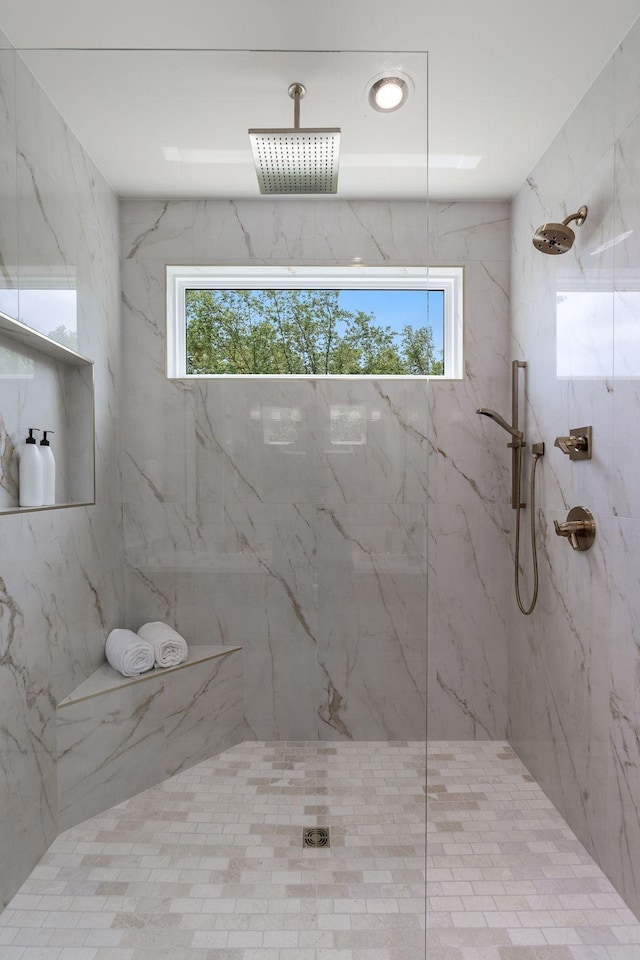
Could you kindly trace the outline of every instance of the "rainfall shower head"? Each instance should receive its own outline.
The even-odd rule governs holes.
[[[261,194],[337,194],[338,163],[341,130],[337,128],[299,128],[300,100],[307,93],[302,83],[292,83],[287,91],[294,102],[294,128],[252,129],[248,130]]]
[[[576,226],[581,226],[587,218],[588,211],[586,206],[582,206],[576,213],[568,217],[561,223],[547,223],[538,228],[533,238],[533,244],[539,251],[551,255],[561,255],[571,249],[575,240],[575,232],[567,225],[575,220]]]

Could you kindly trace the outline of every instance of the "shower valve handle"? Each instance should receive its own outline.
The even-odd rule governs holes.
[[[592,457],[593,431],[591,426],[585,426],[585,427],[571,428],[569,436],[559,436],[555,439],[554,446],[558,448],[573,461],[591,459]]]
[[[588,441],[586,436],[569,436],[565,437],[557,437],[553,446],[559,447],[562,451],[564,453],[569,455],[572,451],[583,451],[588,449]]]
[[[585,507],[575,507],[570,510],[566,521],[562,522],[554,521],[555,535],[567,538],[574,550],[585,551],[591,547],[595,538],[596,524],[592,515]]]

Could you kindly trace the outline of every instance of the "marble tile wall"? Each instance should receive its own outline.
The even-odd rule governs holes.
[[[521,758],[636,912],[640,909],[640,835],[638,812],[640,780],[640,711],[638,653],[640,641],[640,555],[640,491],[636,435],[640,405],[640,248],[638,244],[640,212],[640,25],[635,25],[513,200],[512,261],[513,352],[528,361],[527,431],[547,442],[547,453],[540,467],[540,600],[531,619],[515,618],[509,661],[509,735]],[[561,257],[544,257],[531,246],[532,231],[542,222],[562,219],[585,203],[590,209],[585,225],[577,229],[574,249]],[[597,540],[591,552],[579,555],[553,533],[553,519],[564,519],[569,508],[579,503],[591,509],[598,523]],[[594,432],[593,460],[573,463],[552,445],[555,437],[574,427],[592,424]]]
[[[124,523],[127,570],[127,622],[132,628],[147,619],[169,619],[194,642],[243,644],[246,718],[257,739],[417,739],[425,736],[425,699],[429,699],[429,737],[502,737],[506,731],[506,611],[510,585],[507,489],[508,450],[474,415],[480,404],[508,410],[508,204],[431,204],[394,202],[299,201],[281,198],[276,201],[125,201],[121,203],[125,387],[128,406],[139,413],[124,423]],[[466,378],[461,382],[380,381],[167,381],[165,373],[165,264],[170,263],[347,263],[357,256],[372,264],[444,263],[466,266]],[[367,444],[337,449],[328,437],[329,409],[333,403],[357,405],[367,423]],[[265,443],[264,423],[272,407],[295,408],[299,416],[298,441],[286,447]]]
[[[510,496],[510,454],[502,431],[475,411],[487,406],[510,418],[509,287],[509,204],[497,203],[433,204],[429,229],[435,245],[432,263],[465,264],[465,379],[430,384],[428,429],[429,433],[429,585],[427,730],[429,739],[500,739],[507,722],[507,647],[510,625],[512,566],[509,554]]]
[[[113,193],[7,41],[0,36],[0,309],[45,333],[63,325],[81,353],[96,361],[97,501],[95,507],[0,516],[0,726],[2,733],[0,792],[0,905],[14,893],[58,831],[55,728],[55,704],[95,669],[101,659],[105,633],[120,621],[123,607],[119,402],[121,335],[119,284],[118,205]],[[5,436],[0,454],[7,453]]]

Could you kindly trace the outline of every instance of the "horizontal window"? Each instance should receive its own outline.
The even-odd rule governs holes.
[[[250,376],[431,377],[456,378],[462,376],[462,268],[276,267],[198,267],[168,266],[167,271],[167,311],[168,377]]]

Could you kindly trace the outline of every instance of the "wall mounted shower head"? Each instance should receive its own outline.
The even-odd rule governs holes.
[[[575,220],[576,226],[581,226],[587,218],[588,211],[586,206],[582,206],[577,212],[568,217],[561,223],[546,223],[537,229],[532,241],[534,246],[541,252],[552,255],[562,254],[571,249],[575,240],[575,232],[567,225]]]

